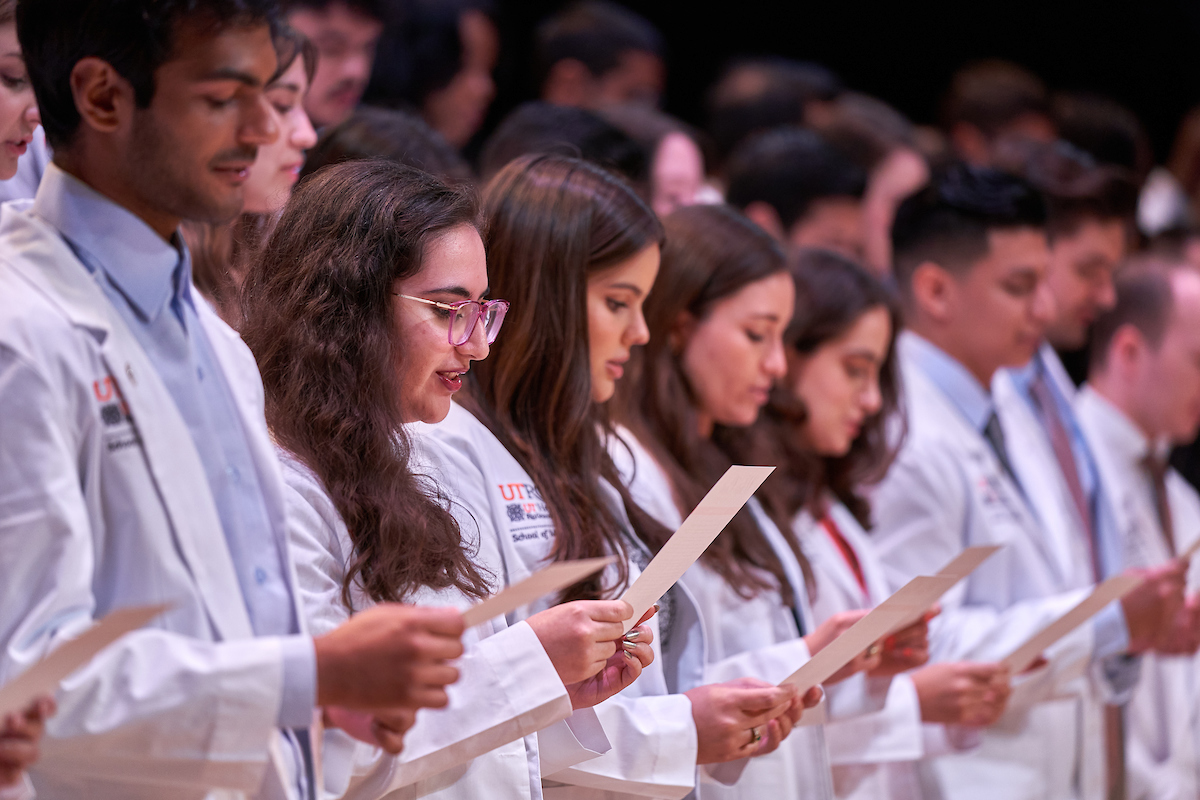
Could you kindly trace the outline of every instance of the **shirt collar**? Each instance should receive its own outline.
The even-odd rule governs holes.
[[[982,431],[993,413],[994,405],[990,392],[959,362],[939,348],[917,334],[907,330],[903,335],[904,342],[903,346],[909,359],[941,390],[975,430]]]
[[[1094,409],[1094,417],[1103,427],[1106,432],[1105,439],[1106,445],[1114,450],[1118,456],[1136,464],[1151,452],[1151,443],[1149,439],[1125,413],[1089,385],[1085,385],[1081,392],[1081,401]],[[1155,445],[1154,450],[1155,454],[1160,454],[1165,448],[1161,445]]]
[[[190,302],[190,263],[184,248],[165,241],[139,217],[51,163],[47,168],[38,189],[32,211],[60,232],[91,272],[101,272],[121,293],[140,316],[153,322],[174,296]]]

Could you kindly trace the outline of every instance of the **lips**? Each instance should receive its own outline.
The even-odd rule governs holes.
[[[452,394],[460,390],[462,386],[462,377],[466,371],[441,371],[436,373],[444,388]]]
[[[251,163],[221,165],[213,168],[214,172],[221,176],[234,185],[240,186],[248,177]]]
[[[21,140],[19,141],[5,141],[4,144],[5,151],[10,155],[14,157],[20,157],[26,152],[29,140]]]

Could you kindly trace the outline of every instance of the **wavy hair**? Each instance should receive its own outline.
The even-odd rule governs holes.
[[[754,282],[787,271],[786,257],[777,242],[738,212],[725,206],[692,206],[676,211],[663,221],[667,237],[660,272],[644,307],[651,340],[630,362],[630,377],[619,389],[616,416],[647,447],[668,474],[683,512],[689,514],[735,460],[741,460],[738,431],[717,424],[710,440],[699,435],[698,399],[683,368],[681,345],[670,336],[684,314],[703,321],[716,305]],[[701,558],[743,597],[779,586],[786,603],[794,604],[794,592],[779,561],[748,508],[743,508]],[[787,525],[779,525],[807,576],[808,562]],[[775,578],[774,585],[762,576],[764,571]]]
[[[395,365],[398,351],[405,346],[392,323],[392,283],[418,273],[429,244],[456,226],[479,226],[477,197],[466,188],[449,186],[427,173],[385,161],[354,161],[332,166],[300,184],[249,274],[244,293],[244,337],[258,361],[266,396],[266,417],[276,441],[309,467],[322,482],[347,527],[356,552],[343,580],[342,601],[352,608],[351,586],[356,582],[374,602],[400,601],[419,587],[455,587],[473,597],[488,593],[485,577],[472,563],[444,497],[427,495],[429,488],[409,467],[410,443],[403,430]]]
[[[604,408],[592,400],[586,289],[590,275],[614,266],[663,241],[662,227],[648,206],[621,180],[587,161],[555,155],[538,155],[516,158],[496,175],[485,192],[489,276],[493,292],[512,301],[503,336],[492,348],[489,358],[472,368],[464,401],[534,479],[557,530],[551,558],[568,560],[612,554],[629,555],[617,513],[603,497],[600,481],[608,481],[620,494],[636,535],[656,550],[669,533],[631,500],[607,451],[604,437],[611,433]],[[600,598],[621,587],[603,586],[598,575],[565,590],[562,600]],[[628,582],[627,557],[618,560],[621,585]]]

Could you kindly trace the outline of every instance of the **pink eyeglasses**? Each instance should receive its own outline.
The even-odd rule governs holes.
[[[460,346],[466,343],[472,335],[478,322],[482,318],[486,340],[489,345],[495,341],[510,304],[504,300],[491,300],[483,301],[467,300],[451,303],[443,303],[423,298],[397,293],[392,293],[399,297],[432,306],[438,309],[439,316],[447,317],[449,321],[448,342],[453,346]]]

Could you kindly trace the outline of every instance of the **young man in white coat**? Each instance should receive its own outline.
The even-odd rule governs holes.
[[[1111,275],[1125,257],[1137,203],[1136,183],[1117,169],[1097,165],[1089,157],[1062,142],[1033,150],[1024,167],[1025,177],[1044,194],[1050,255],[1047,283],[1055,300],[1055,312],[1045,331],[1045,339],[1028,365],[998,372],[993,385],[998,414],[1006,432],[1013,468],[1047,537],[1066,570],[1074,568],[1083,582],[1089,577],[1096,583],[1130,567],[1166,568],[1175,581],[1182,581],[1182,564],[1168,564],[1170,556],[1152,562],[1129,563],[1123,546],[1129,533],[1120,520],[1115,502],[1124,486],[1110,483],[1099,473],[1092,445],[1083,432],[1073,408],[1077,393],[1054,349],[1078,350],[1086,344],[1090,324],[1115,302]],[[1123,653],[1107,658],[1102,664],[1104,679],[1090,682],[1095,702],[1103,703],[1106,786],[1127,794],[1132,773],[1144,773],[1148,761],[1143,748],[1131,741],[1124,706],[1141,677],[1149,686],[1159,686],[1159,671],[1152,654],[1143,660]],[[1146,784],[1146,776],[1132,774],[1133,784]]]
[[[1017,480],[990,388],[996,370],[1028,363],[1055,311],[1046,279],[1049,258],[1043,200],[1022,180],[990,170],[958,165],[901,205],[893,229],[896,275],[902,294],[908,327],[899,344],[909,431],[899,456],[875,495],[876,541],[894,588],[917,574],[931,574],[968,545],[999,544],[1000,550],[943,599],[943,612],[932,625],[931,647],[934,660],[1000,660],[1081,600],[1091,589],[1093,577],[1068,570],[1029,504],[1025,488]],[[926,764],[926,777],[943,797],[1018,800],[1064,800],[1102,798],[1105,786],[1100,711],[1079,686],[1108,657],[1147,645],[1157,633],[1166,609],[1155,582],[1074,632],[1045,654],[1045,663],[1016,679],[1006,714],[984,732],[979,750],[935,758]]]
[[[296,605],[280,474],[263,416],[261,383],[249,350],[191,290],[189,259],[176,229],[183,218],[218,223],[241,211],[243,182],[258,148],[278,134],[263,91],[276,69],[273,5],[265,0],[61,0],[21,0],[17,26],[55,157],[33,202],[6,205],[0,214],[0,561],[0,681],[6,681],[108,612],[121,607],[162,603],[170,606],[149,628],[129,635],[61,684],[33,782],[40,798],[315,797],[320,783],[318,706],[331,718],[346,719],[346,709],[391,709],[355,719],[389,750],[397,750],[418,706],[445,704],[444,688],[457,674],[445,661],[461,654],[462,615],[452,610],[391,606],[370,611],[316,640],[305,634]]]
[[[1200,276],[1190,267],[1143,261],[1124,268],[1116,282],[1116,306],[1099,317],[1094,328],[1089,380],[1077,401],[1077,414],[1095,453],[1102,481],[1113,489],[1115,510],[1126,537],[1125,558],[1134,566],[1157,565],[1173,560],[1200,536],[1200,495],[1167,464],[1170,445],[1192,441],[1200,430]],[[1179,624],[1159,646],[1164,651],[1146,659],[1142,679],[1126,709],[1130,800],[1179,800],[1200,796],[1196,721],[1200,692],[1194,656],[1197,644],[1196,594],[1179,615]]]

